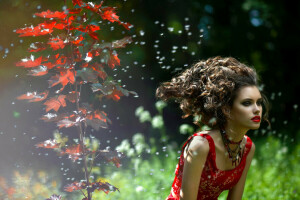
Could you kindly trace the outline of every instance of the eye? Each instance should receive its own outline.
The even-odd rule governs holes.
[[[262,101],[261,100],[257,102],[257,105],[262,105]]]
[[[242,101],[242,105],[246,106],[250,106],[252,103],[252,101],[248,101],[250,100],[243,102]],[[259,106],[261,106],[263,102],[262,100],[259,100],[255,103]]]
[[[251,105],[251,102],[250,101],[248,101],[241,103],[245,106],[247,106]]]

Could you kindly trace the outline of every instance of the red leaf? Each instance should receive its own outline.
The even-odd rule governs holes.
[[[85,189],[87,185],[86,186],[86,182],[82,181],[83,182],[74,182],[65,186],[64,189],[64,190],[68,192],[72,192],[76,190],[78,190]]]
[[[86,115],[86,124],[92,126],[94,129],[99,130],[100,126],[102,128],[106,128],[108,127],[107,123],[112,123],[110,119],[108,117],[107,119],[107,114],[103,111],[95,110],[94,113]]]
[[[42,27],[40,28],[49,29],[53,29],[55,27],[56,21],[49,22],[45,21],[42,23],[38,24],[38,26]]]
[[[72,2],[74,6],[77,5],[81,6],[85,4],[84,3],[82,0],[72,0]]]
[[[99,182],[90,183],[89,190],[92,192],[96,190],[100,191],[104,191],[107,195],[109,192],[110,191],[118,191],[120,190],[107,182],[97,181]],[[68,192],[72,192],[78,190],[86,189],[89,186],[86,183],[86,181],[83,181],[79,182],[74,182],[65,186],[64,189],[64,190]]]
[[[116,15],[115,8],[109,7],[105,7],[107,8],[103,8],[102,11],[101,16],[103,20],[107,20],[111,22],[116,22],[121,25],[128,30],[129,30],[132,25],[126,22],[127,23],[122,22],[119,20],[119,16]]]
[[[48,63],[43,63],[43,65],[47,67],[49,69],[51,69],[55,67],[56,65],[50,62],[46,62]]]
[[[60,128],[64,127],[66,128],[71,127],[77,124],[79,123],[77,122],[80,122],[81,117],[79,115],[73,114],[69,116],[65,116],[64,119],[61,120],[57,122],[57,126]]]
[[[66,95],[59,95],[58,97],[54,97],[48,100],[43,104],[46,105],[46,112],[47,112],[53,109],[54,110],[57,112],[60,107],[61,106],[65,107],[66,105],[65,99]]]
[[[116,15],[115,8],[109,7],[104,8],[102,9],[102,13],[101,16],[103,20],[107,20],[111,22],[116,22],[120,21],[119,18],[120,17]]]
[[[103,68],[103,66],[99,63],[96,62],[92,64],[91,67],[94,71],[98,72],[98,76],[104,80],[106,79],[107,75]]]
[[[73,52],[74,60],[75,62],[79,62],[82,61],[82,56],[79,50],[79,48],[75,48]]]
[[[118,169],[120,166],[120,159],[118,157],[114,157],[110,159],[107,159],[108,162],[113,162]]]
[[[101,29],[100,28],[100,27],[96,25],[90,24],[91,25],[87,25],[86,30],[87,28],[88,32],[94,32]]]
[[[108,162],[112,162],[116,165],[115,166],[119,168],[120,166],[120,159],[118,158],[123,157],[125,156],[120,152],[116,151],[104,150],[99,150],[100,154],[99,155],[104,157]]]
[[[111,51],[110,56],[110,57],[107,63],[110,68],[113,69],[114,69],[115,65],[120,65],[120,59],[118,58],[118,54],[113,54]]]
[[[75,29],[82,32],[87,32],[87,30],[84,26],[83,28],[83,25],[80,25],[75,28],[73,29]]]
[[[42,76],[48,73],[48,70],[46,66],[40,65],[38,68],[34,69],[33,69],[30,71],[29,71],[28,75],[35,76]]]
[[[54,28],[62,30],[62,29],[66,28],[66,25],[61,23],[55,23]]]
[[[19,37],[32,36],[36,36],[45,35],[53,32],[53,30],[51,29],[45,28],[41,25],[43,24],[40,24],[35,27],[27,27],[19,29],[16,30],[16,33],[20,34]]]
[[[86,29],[90,37],[95,40],[98,40],[98,36],[96,32],[95,34],[95,31],[100,30],[100,27],[95,25],[87,25]]]
[[[77,27],[76,26],[76,30],[83,32],[87,32],[90,36],[92,39],[97,40],[98,40],[98,36],[97,33],[94,32],[101,29],[99,28],[101,27],[91,24],[89,25],[88,25],[85,27],[81,25]]]
[[[84,45],[79,43],[84,40],[84,39],[82,35],[78,35],[80,36],[76,37],[74,41],[70,41],[75,45],[78,46],[82,46]]]
[[[98,48],[96,49],[95,49],[91,51],[94,56],[98,56],[101,55],[101,54],[103,50],[104,49]]]
[[[59,54],[56,55],[56,60],[55,64],[56,66],[59,65],[65,65],[67,61],[67,57],[63,55],[62,55],[59,57],[58,58]]]
[[[88,111],[87,110],[86,108],[79,108],[79,111],[84,115],[86,115]]]
[[[17,99],[22,100],[26,99],[30,101],[28,102],[36,102],[41,101],[47,98],[49,91],[47,90],[43,92],[38,94],[35,92],[28,92],[25,94],[21,95],[18,97],[17,98]]]
[[[46,122],[50,122],[59,120],[64,118],[65,115],[63,114],[58,116],[56,113],[47,113],[47,114],[40,118],[40,119],[45,121]]]
[[[44,43],[38,42],[33,43],[31,44],[29,49],[27,50],[30,52],[38,52],[46,49],[46,45]]]
[[[85,62],[86,63],[82,63],[81,68],[87,68],[89,65],[89,63]]]
[[[58,125],[59,129],[64,127],[67,128],[71,127],[77,124],[79,122],[75,121],[72,121],[68,119],[65,119],[61,120],[57,122],[57,127]]]
[[[77,95],[79,98],[80,94],[79,92],[72,91],[70,92],[69,93],[66,97],[70,102],[75,103],[77,99]]]
[[[73,9],[68,9],[68,12],[69,14],[79,14],[83,10],[81,8],[73,8]],[[77,0],[77,1],[81,1],[81,0]],[[75,0],[76,1],[76,0]]]
[[[27,58],[23,59],[15,64],[17,65],[15,66],[22,66],[26,68],[30,68],[35,67],[41,65],[42,60],[42,56],[36,59],[34,59],[34,55],[33,57],[32,55],[30,59]]]
[[[94,111],[94,119],[100,119],[102,121],[107,122],[107,117],[106,119],[107,114],[103,111],[99,112],[101,111],[98,110]]]
[[[94,32],[90,32],[88,33],[91,38],[95,40],[98,40],[98,34]]]
[[[61,22],[66,26],[64,27],[70,30],[73,30],[75,28],[71,26],[72,22],[74,21],[76,17],[72,15],[73,16],[71,16],[64,20],[61,20]]]
[[[65,44],[63,40],[59,38],[53,38],[48,40],[50,41],[46,44],[49,44],[53,50],[56,50],[61,48],[62,50],[65,46]]]
[[[82,148],[80,144],[73,146],[69,148],[66,148],[64,152],[61,153],[64,154],[69,154],[69,157],[73,162],[80,158],[80,157],[82,153]]]
[[[120,24],[125,28],[128,30],[132,27],[132,24],[131,24],[127,22],[123,23],[125,22],[121,22],[118,24]]]
[[[48,82],[49,82],[49,87],[52,87],[60,83],[63,87],[63,88],[69,83],[74,84],[75,82],[75,75],[76,71],[74,71],[74,72],[68,69],[69,70],[63,71],[62,72],[61,70],[60,75],[52,76]]]
[[[88,2],[86,6],[85,7],[85,8],[90,10],[96,13],[100,13],[100,10],[99,10],[101,7],[104,1],[103,2],[102,0],[100,4],[95,4],[91,2]]]
[[[124,37],[123,39],[114,41],[112,43],[112,48],[124,48],[127,44],[132,42],[132,38],[128,36]]]
[[[40,13],[35,13],[35,15],[40,17],[47,18],[54,18],[65,19],[67,15],[65,12],[61,12],[57,11],[53,12],[49,10],[45,11],[44,11]]]
[[[109,99],[113,99],[115,101],[119,101],[121,96],[124,96],[123,93],[115,88],[114,89],[112,93],[112,94],[105,96],[105,97]]]
[[[55,148],[59,148],[60,144],[61,143],[56,143],[58,142],[54,139],[50,139],[48,140],[47,140],[43,142],[39,143],[35,145],[36,147],[49,148],[53,149]]]
[[[93,192],[94,190],[103,191],[107,194],[111,191],[116,191],[116,189],[119,193],[120,192],[119,189],[112,185],[107,182],[97,181],[99,182],[91,183],[91,191]]]

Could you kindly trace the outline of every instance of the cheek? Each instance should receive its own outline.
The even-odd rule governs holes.
[[[236,119],[241,119],[247,117],[249,112],[250,112],[250,107],[238,106],[237,105],[233,111],[233,113]]]

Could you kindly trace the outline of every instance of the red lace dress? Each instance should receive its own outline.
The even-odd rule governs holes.
[[[175,177],[172,186],[170,194],[165,200],[180,200],[180,193],[184,163],[184,159],[183,154],[185,146],[189,143],[194,136],[202,136],[208,140],[210,149],[202,172],[198,191],[197,200],[217,200],[218,196],[225,190],[231,189],[239,180],[241,176],[245,166],[246,162],[246,158],[252,146],[252,142],[250,138],[246,135],[247,141],[244,149],[242,158],[240,162],[237,167],[231,170],[219,170],[216,165],[216,158],[215,145],[212,137],[208,134],[196,133],[190,136],[183,146],[182,149],[178,164],[176,166],[175,173]]]

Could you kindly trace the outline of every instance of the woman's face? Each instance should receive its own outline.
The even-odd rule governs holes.
[[[236,126],[238,128],[250,130],[248,129],[258,129],[260,125],[261,121],[262,113],[262,106],[263,100],[261,95],[260,92],[256,86],[246,86],[244,87],[243,87],[238,90],[237,95],[233,103],[233,105],[230,111],[230,116],[229,121],[230,121],[232,125]]]

